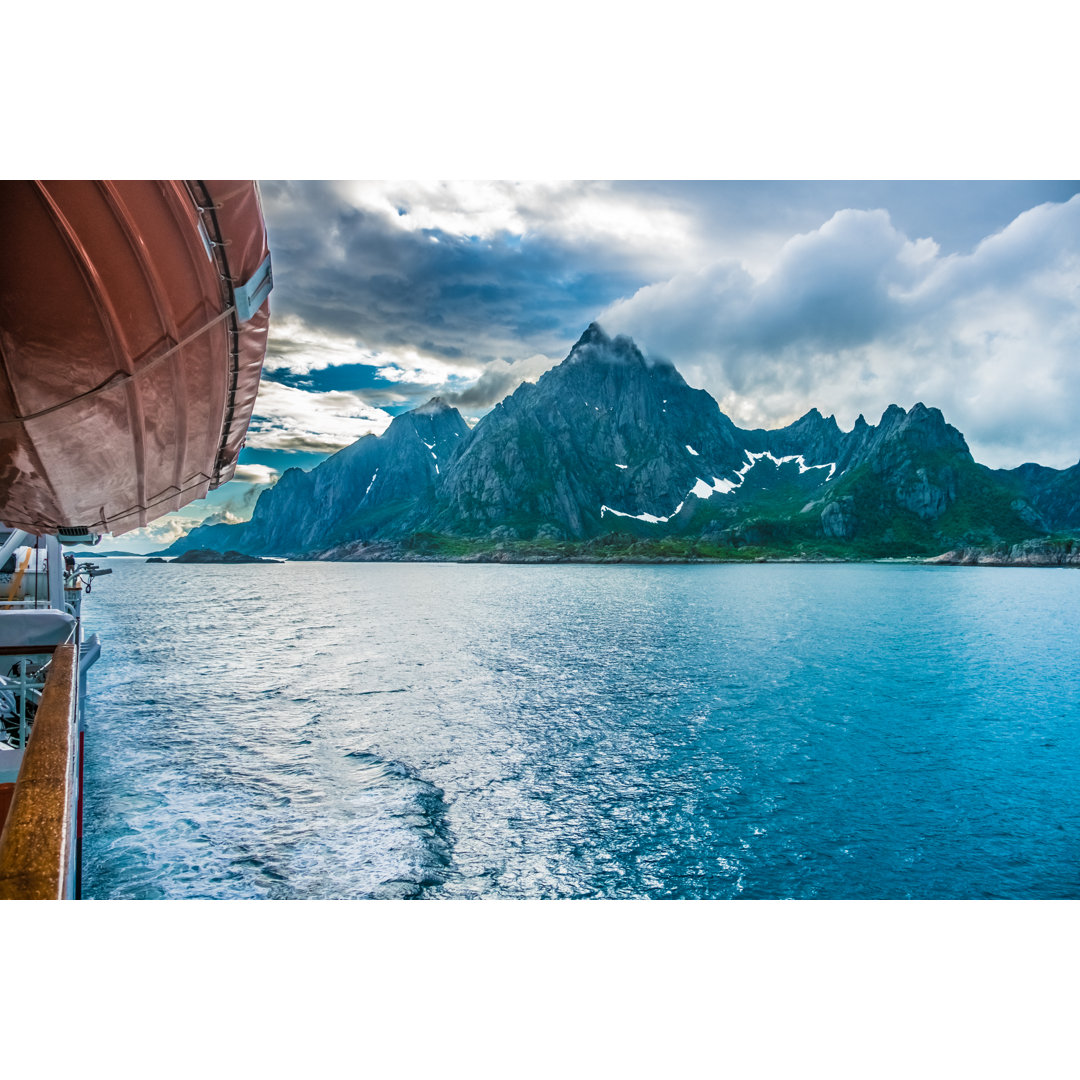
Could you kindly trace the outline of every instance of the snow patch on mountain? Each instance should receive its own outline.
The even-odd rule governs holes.
[[[778,458],[768,451],[757,454],[746,451],[747,455],[750,460],[749,465],[744,468],[742,475],[759,460],[764,457],[768,457],[777,467],[790,462],[797,462],[800,475],[812,470],[822,469],[826,468],[830,470],[828,475],[825,479],[826,482],[832,478],[836,469],[836,462],[817,465],[807,465],[803,455],[789,455]]]
[[[803,455],[789,455],[778,458],[768,451],[757,453],[745,450],[747,461],[740,469],[736,470],[737,481],[713,477],[711,484],[699,476],[689,494],[701,499],[709,499],[714,493],[729,494],[741,486],[750,470],[763,458],[767,458],[777,467],[787,463],[795,462],[798,466],[800,475],[811,470],[830,469],[825,482],[833,478],[837,463],[828,463],[820,465],[807,465]],[[687,449],[694,453],[688,445]]]
[[[631,518],[650,523],[666,523],[680,512],[685,504],[681,501],[671,514],[667,516],[658,516],[646,513],[640,514],[632,514],[614,509],[605,504],[601,506],[601,518],[607,513],[622,517]]]

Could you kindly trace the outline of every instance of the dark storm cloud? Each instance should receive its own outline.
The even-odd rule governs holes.
[[[441,228],[404,229],[392,216],[352,204],[339,186],[272,182],[262,186],[275,264],[274,316],[299,318],[306,327],[354,340],[360,348],[376,351],[409,348],[450,361],[466,360],[478,366],[499,357],[513,358],[542,352],[559,358],[597,310],[651,280],[646,274],[614,256],[605,244],[569,243],[541,233],[522,236],[493,228],[484,235],[455,235]],[[285,360],[303,346],[276,339],[270,351]]]
[[[491,361],[484,369],[478,379],[464,390],[445,392],[441,396],[461,409],[481,411],[487,410],[511,393],[524,381],[534,380],[550,367],[550,362],[543,354],[515,362]]]
[[[907,240],[892,227],[886,212],[842,211],[819,229],[789,241],[771,272],[762,279],[755,278],[741,263],[728,259],[643,289],[633,297],[615,304],[601,319],[607,327],[633,335],[641,345],[680,364],[711,361],[721,370],[724,388],[747,394],[780,381],[789,390],[807,391],[815,380],[815,370],[805,362],[816,356],[819,366],[840,352],[870,343],[889,331],[896,316],[888,297],[890,288],[907,280],[907,273],[899,257]]]

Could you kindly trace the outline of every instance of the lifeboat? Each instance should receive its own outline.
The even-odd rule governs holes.
[[[196,500],[232,477],[254,405],[266,348],[272,271],[258,189],[253,181],[4,181],[0,187],[0,520],[9,528],[73,539],[85,534],[123,533]]]

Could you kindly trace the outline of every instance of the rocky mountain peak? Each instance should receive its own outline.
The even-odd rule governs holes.
[[[926,407],[922,402],[917,402],[905,415],[901,409],[902,420],[899,425],[899,431],[906,440],[925,449],[939,448],[970,455],[963,435],[947,422],[939,409]]]
[[[411,411],[417,415],[432,415],[452,410],[454,407],[447,403],[441,396],[435,396],[425,403]]]
[[[622,335],[612,338],[604,332],[597,322],[592,322],[571,350],[563,364],[572,366],[581,363],[596,363],[607,364],[628,363],[635,366],[646,367],[646,360],[631,337]]]
[[[580,337],[571,350],[571,355],[580,347],[596,344],[605,345],[611,345],[611,340],[601,327],[598,322],[592,321]]]
[[[902,443],[923,450],[938,448],[968,454],[968,447],[961,433],[947,422],[939,409],[926,407],[922,402],[917,402],[909,411],[893,403],[884,412],[876,429],[870,429],[875,439],[898,440]],[[857,420],[856,428],[861,427]]]
[[[468,429],[459,411],[440,397],[434,397],[427,402],[411,410],[401,413],[392,420],[383,437],[397,438],[422,434],[427,440],[444,438],[448,434],[457,432],[459,437],[467,433]]]
[[[790,426],[794,429],[821,431],[827,431],[830,435],[836,435],[840,433],[839,427],[833,415],[826,417],[816,407],[811,409]]]

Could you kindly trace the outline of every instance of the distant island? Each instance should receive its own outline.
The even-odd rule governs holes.
[[[77,558],[87,558],[91,557],[96,558],[127,557],[144,558],[146,553],[138,553],[126,551],[99,551],[91,549],[70,549]]]
[[[173,559],[167,560],[159,556],[152,557],[147,559],[147,563],[163,563],[168,562],[190,564],[240,564],[263,563],[276,563],[282,560],[256,557],[233,550],[222,552],[206,549],[192,549]]]
[[[261,494],[248,523],[201,525],[160,554],[178,556],[194,548],[337,561],[423,560],[549,562],[931,559],[968,565],[1077,565],[1072,554],[1080,539],[1080,463],[1063,471],[1029,463],[1010,470],[992,469],[975,462],[963,436],[935,407],[889,405],[875,426],[859,416],[849,432],[814,408],[784,429],[739,429],[707,391],[691,388],[670,362],[647,359],[628,337],[609,338],[594,322],[562,363],[531,383],[524,383],[470,429],[457,408],[439,398],[394,418],[382,435],[366,435],[307,472],[294,467]]]

